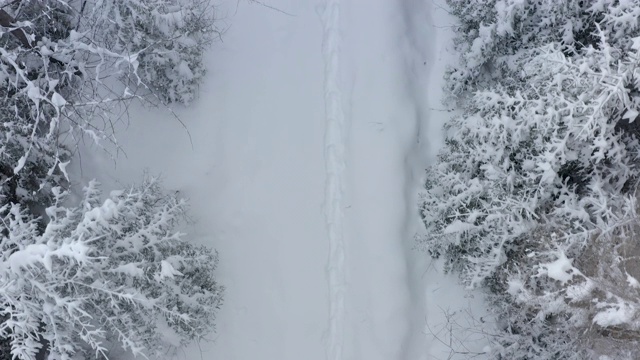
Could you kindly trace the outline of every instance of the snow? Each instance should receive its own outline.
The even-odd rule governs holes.
[[[111,271],[111,272],[127,274],[129,276],[133,278],[140,277],[144,276],[144,271],[134,264],[132,263],[127,263],[129,264],[124,264],[117,267],[112,270]]]
[[[449,225],[444,229],[443,233],[445,234],[449,234],[468,231],[473,229],[477,227],[467,222],[463,222],[459,220],[455,220]]]
[[[72,259],[78,262],[83,262],[87,261],[87,253],[89,249],[86,245],[80,242],[60,244],[55,250],[50,249],[47,244],[30,244],[21,249],[16,251],[10,255],[7,262],[1,266],[8,266],[13,273],[20,273],[20,269],[28,269],[35,266],[38,263],[42,263],[46,270],[52,272],[52,257],[65,258]]]
[[[32,83],[31,82],[27,84],[27,95],[35,104],[39,104],[40,100],[42,97],[41,92],[40,94],[40,89]]]
[[[69,165],[70,161],[65,161],[67,162],[60,162],[58,163],[58,167],[63,174],[66,180],[69,181],[69,176],[67,171],[66,168]]]
[[[16,165],[13,170],[13,173],[16,174],[21,171],[24,167],[26,163],[26,161],[29,155],[29,152],[26,153],[26,154],[21,157]]]
[[[43,262],[49,250],[47,244],[29,244],[23,249],[16,251],[9,256],[7,263],[13,273],[20,273],[21,269],[30,267],[35,265],[33,263]]]
[[[170,278],[172,279],[176,276],[181,276],[182,274],[171,265],[168,261],[162,260],[161,263],[161,268],[160,272],[158,275],[159,282],[166,278]]]
[[[513,279],[508,281],[508,285],[507,292],[514,297],[517,297],[524,289],[524,285],[521,280],[515,279]]]
[[[591,295],[593,290],[595,286],[594,282],[590,280],[586,280],[573,285],[567,287],[566,292],[566,298],[573,302],[582,301],[586,299]]]
[[[345,237],[343,231],[344,210],[345,170],[347,158],[345,153],[347,122],[342,104],[343,100],[340,86],[341,34],[341,0],[327,0],[322,17],[323,32],[322,51],[324,63],[324,84],[325,118],[324,152],[326,173],[324,203],[324,213],[329,243],[329,254],[326,267],[327,271],[329,300],[329,325],[327,333],[327,359],[334,359],[338,360],[343,358],[345,322],[345,293],[347,289],[345,262]]]
[[[442,123],[449,114],[438,110],[444,67],[448,62],[446,29],[434,20],[449,19],[441,9],[426,0],[372,0],[365,4],[352,0],[328,0],[324,2],[305,2],[296,0],[244,1],[227,0],[218,5],[219,17],[228,23],[223,42],[216,44],[207,58],[209,78],[201,88],[200,99],[188,109],[175,109],[188,128],[188,134],[166,109],[153,110],[131,109],[131,123],[118,131],[119,145],[126,153],[114,162],[95,148],[85,149],[82,162],[73,168],[87,181],[96,175],[108,190],[140,180],[144,169],[163,176],[165,186],[190,199],[193,222],[188,231],[194,240],[214,247],[220,252],[219,280],[228,289],[212,341],[175,353],[176,358],[312,360],[372,359],[446,359],[450,351],[430,334],[429,329],[445,329],[448,314],[478,305],[478,297],[461,289],[454,278],[442,274],[441,264],[429,262],[426,254],[413,249],[415,236],[423,230],[417,211],[418,193],[426,166],[443,142]],[[471,338],[467,346],[482,350],[486,344]]]
[[[182,61],[179,65],[178,67],[178,71],[180,75],[184,78],[188,80],[190,80],[194,78],[194,74],[193,73],[186,62]]]
[[[52,96],[51,102],[52,104],[53,105],[58,108],[62,107],[67,104],[66,100],[60,94],[56,92],[54,92]]]
[[[538,275],[546,275],[550,278],[562,282],[563,284],[572,279],[575,274],[577,270],[573,267],[572,263],[572,259],[568,259],[565,254],[563,250],[558,250],[557,254],[556,254],[558,258],[554,261],[550,263],[545,264],[541,264]]]
[[[627,281],[630,287],[635,288],[640,288],[640,282],[635,278],[629,274],[627,272]]]
[[[596,314],[593,319],[593,323],[605,327],[614,326],[623,324],[628,323],[635,317],[636,313],[636,309],[631,305],[620,301],[620,302]]]
[[[625,113],[623,117],[623,119],[629,120],[629,122],[633,122],[640,114],[638,111],[632,109],[628,109]]]
[[[92,226],[93,222],[101,223],[105,223],[117,216],[118,210],[118,205],[111,199],[106,199],[101,207],[96,207],[88,211],[84,215],[84,223],[88,226]]]

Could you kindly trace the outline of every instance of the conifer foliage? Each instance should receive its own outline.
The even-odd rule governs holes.
[[[169,346],[180,346],[199,339],[214,330],[215,314],[222,301],[222,287],[215,282],[216,252],[189,242],[176,230],[185,215],[185,202],[164,192],[156,180],[148,179],[140,185],[104,196],[95,181],[87,186],[84,194],[69,194],[75,175],[66,169],[76,153],[75,144],[82,139],[96,143],[115,142],[114,123],[125,121],[129,104],[136,99],[156,104],[191,103],[204,76],[203,53],[217,36],[212,9],[207,1],[171,0],[0,0],[0,359],[46,359],[109,358],[109,349],[117,346],[137,355],[159,355]],[[78,204],[73,198],[84,197]]]
[[[499,323],[498,333],[493,336],[490,356],[502,359],[583,359],[604,354],[619,359],[638,357],[640,268],[635,265],[639,256],[637,190],[640,171],[640,81],[640,32],[638,21],[640,5],[637,1],[449,0],[450,9],[460,20],[456,45],[461,60],[447,74],[449,101],[461,110],[446,124],[447,141],[435,164],[427,172],[421,212],[428,234],[419,242],[433,257],[443,257],[449,270],[458,271],[467,285],[486,289]]]
[[[46,209],[48,220],[43,230],[39,230],[38,221],[18,204],[7,205],[0,209],[3,215],[2,224],[6,224],[0,244],[2,248],[0,264],[1,280],[0,296],[6,304],[1,314],[5,320],[0,331],[10,338],[13,355],[21,359],[33,358],[44,344],[48,344],[49,355],[66,360],[78,353],[108,355],[107,349],[114,341],[134,354],[162,355],[168,345],[178,346],[203,337],[212,330],[216,311],[221,304],[221,288],[213,279],[218,256],[208,248],[189,243],[174,228],[184,215],[185,202],[163,193],[157,181],[151,179],[139,186],[123,191],[114,191],[103,201],[96,181],[86,187],[83,201],[73,208],[63,204],[67,194],[59,188],[54,188],[53,204]],[[181,341],[168,344],[165,340],[168,332]]]

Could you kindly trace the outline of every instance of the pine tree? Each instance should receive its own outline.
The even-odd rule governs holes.
[[[581,359],[602,355],[623,359],[636,359],[640,335],[636,320],[640,314],[638,271],[631,263],[640,252],[637,242],[638,223],[636,190],[640,173],[638,125],[640,102],[639,64],[640,32],[633,16],[640,12],[640,4],[614,1],[582,2],[583,1],[450,1],[453,12],[461,19],[457,47],[461,54],[460,61],[448,74],[450,101],[457,104],[462,112],[446,125],[447,141],[435,165],[428,170],[422,200],[422,215],[428,232],[419,244],[434,257],[443,257],[449,271],[458,271],[466,285],[484,288],[498,320],[497,336],[492,337],[492,356],[505,359]]]
[[[49,353],[61,359],[70,359],[76,354],[108,356],[107,346],[114,342],[135,354],[162,355],[169,345],[182,345],[201,338],[213,330],[216,311],[221,304],[222,287],[213,278],[218,256],[208,248],[194,245],[184,239],[182,234],[174,230],[185,213],[185,202],[163,193],[155,179],[124,191],[114,191],[103,201],[96,181],[86,187],[83,201],[76,206],[65,205],[67,193],[58,188],[53,189],[53,204],[45,210],[49,219],[43,231],[39,230],[39,221],[17,203],[1,207],[0,295],[6,306],[0,313],[4,321],[0,326],[0,334],[10,339],[12,355],[20,359],[32,359],[45,343]],[[180,339],[180,344],[167,343],[165,337],[167,332]]]
[[[144,0],[140,1],[124,0],[109,1],[95,0],[83,0],[79,17],[78,30],[87,36],[87,31],[91,31],[91,39],[110,51],[120,54],[133,56],[131,65],[135,71],[121,74],[127,85],[133,88],[147,88],[163,102],[178,102],[188,104],[194,99],[197,89],[205,73],[203,62],[203,52],[219,33],[214,26],[213,11],[207,0]]]
[[[6,30],[0,37],[0,149],[0,289],[0,358],[41,359],[46,354],[67,360],[77,353],[86,357],[107,356],[107,345],[113,342],[135,354],[152,354],[164,351],[166,340],[162,334],[173,334],[173,347],[198,339],[212,330],[222,291],[213,274],[217,261],[216,252],[189,243],[173,230],[184,214],[185,204],[174,197],[164,195],[156,182],[150,181],[124,192],[113,193],[103,201],[96,183],[89,184],[82,205],[70,207],[67,192],[73,176],[66,169],[73,156],[75,143],[85,138],[99,145],[105,142],[115,142],[114,123],[122,120],[130,103],[137,100],[166,104],[173,102],[187,103],[194,99],[204,72],[202,54],[217,34],[213,21],[213,9],[204,1],[161,1],[19,0],[0,3],[0,25]]]

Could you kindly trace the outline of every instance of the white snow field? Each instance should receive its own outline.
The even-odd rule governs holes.
[[[141,179],[143,169],[163,176],[166,186],[191,199],[193,220],[190,236],[220,251],[219,279],[226,287],[225,303],[217,320],[217,332],[211,340],[174,355],[180,359],[269,360],[386,360],[447,358],[450,351],[428,332],[444,328],[443,310],[467,307],[466,293],[429,263],[426,254],[413,250],[414,236],[422,230],[416,207],[422,174],[442,141],[441,126],[448,113],[431,109],[443,107],[439,104],[449,34],[446,13],[430,0],[340,0],[313,1],[291,0],[266,1],[230,0],[219,5],[220,27],[227,27],[222,42],[215,45],[208,56],[209,78],[202,88],[199,100],[188,109],[176,110],[189,132],[165,110],[132,110],[130,125],[119,133],[120,144],[128,156],[119,156],[115,165],[97,150],[84,153],[82,167],[85,180],[97,175],[107,187],[117,187],[116,178],[126,183]]]

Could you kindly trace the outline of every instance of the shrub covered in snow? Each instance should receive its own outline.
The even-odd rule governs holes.
[[[584,359],[598,354],[631,359],[638,357],[640,305],[638,299],[638,270],[634,263],[638,255],[637,189],[639,176],[640,36],[636,14],[640,14],[640,3],[627,1],[450,1],[451,9],[462,20],[457,43],[462,59],[449,71],[448,84],[452,99],[462,111],[446,125],[447,141],[435,165],[429,169],[421,202],[427,234],[420,243],[434,257],[444,257],[449,269],[460,272],[466,285],[486,288],[501,326],[493,340],[492,355],[504,359]]]
[[[107,345],[116,342],[134,354],[161,355],[166,346],[179,346],[202,337],[212,331],[216,312],[221,303],[221,287],[214,281],[213,272],[217,263],[217,255],[207,248],[193,245],[182,238],[182,234],[173,230],[185,212],[185,202],[163,193],[156,181],[149,181],[125,191],[112,192],[106,200],[102,199],[96,181],[85,188],[84,200],[77,206],[63,205],[67,194],[58,188],[53,189],[53,204],[45,210],[48,220],[44,230],[39,230],[38,220],[18,204],[1,206],[0,298],[4,304],[1,314],[0,334],[10,339],[12,354],[19,359],[31,359],[43,344],[48,345],[48,351],[61,359],[68,359],[79,353],[107,356]]]

